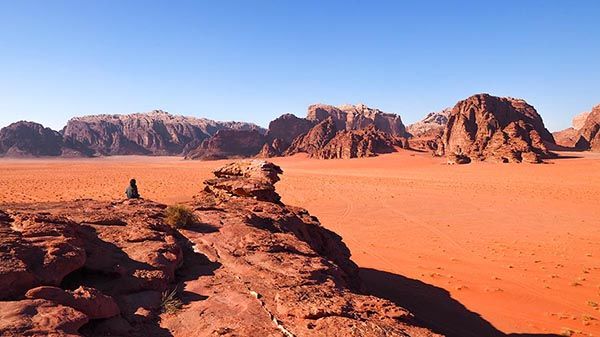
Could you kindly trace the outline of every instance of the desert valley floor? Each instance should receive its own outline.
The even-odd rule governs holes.
[[[285,203],[304,207],[319,218],[323,225],[341,235],[361,268],[361,274],[372,293],[392,300],[405,307],[426,323],[458,336],[494,336],[513,333],[531,336],[549,334],[600,336],[600,173],[600,154],[564,153],[565,158],[553,160],[541,165],[473,163],[469,165],[447,166],[442,159],[419,153],[404,151],[374,158],[346,160],[314,160],[300,156],[272,159],[285,170],[277,188]],[[107,200],[121,198],[130,178],[137,178],[142,196],[165,203],[176,203],[188,200],[202,188],[202,183],[223,161],[187,161],[171,157],[109,157],[96,159],[19,160],[1,159],[0,164],[0,204],[69,200],[84,198]]]

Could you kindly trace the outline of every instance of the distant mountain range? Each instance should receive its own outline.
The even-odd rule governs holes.
[[[304,153],[311,157],[324,159],[366,157],[395,151],[400,148],[430,151],[435,155],[444,155],[452,157],[463,156],[471,160],[527,161],[536,162],[552,156],[550,150],[562,147],[577,150],[600,150],[600,105],[574,119],[575,127],[552,134],[546,129],[541,117],[533,107],[521,99],[497,97],[486,94],[477,94],[457,103],[454,107],[428,114],[423,120],[405,127],[399,115],[385,112],[361,104],[336,106],[321,104],[309,105],[306,118],[285,114],[272,121],[267,129],[246,122],[222,122],[201,118],[173,115],[161,110],[123,115],[97,115],[72,118],[61,131],[55,131],[33,122],[16,122],[0,130],[0,156],[11,157],[90,157],[120,155],[179,156],[189,159],[216,159],[242,157],[264,157],[283,156]]]

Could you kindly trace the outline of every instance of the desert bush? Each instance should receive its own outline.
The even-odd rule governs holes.
[[[179,297],[178,288],[176,287],[171,291],[166,291],[162,293],[161,302],[161,312],[164,313],[173,314],[180,310],[183,306],[183,303]]]
[[[180,205],[174,205],[167,207],[166,211],[165,222],[170,226],[176,228],[183,228],[191,226],[195,223],[196,220],[192,210],[186,206]]]

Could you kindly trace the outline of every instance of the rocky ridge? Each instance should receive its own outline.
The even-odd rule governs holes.
[[[255,130],[259,132],[265,132],[255,124],[236,122],[219,122],[207,119],[172,115],[161,110],[156,110],[148,113],[140,113],[125,115],[100,115],[77,117],[69,120],[62,132],[65,137],[76,140],[89,148],[99,155],[180,155],[194,147],[199,145],[201,141],[215,134],[221,130]]]
[[[26,335],[31,336],[210,336],[437,336],[428,330],[414,325],[414,317],[405,310],[386,300],[363,294],[357,267],[350,259],[350,252],[338,235],[324,228],[306,210],[282,204],[274,186],[282,169],[271,163],[255,160],[230,164],[215,171],[215,178],[207,181],[204,189],[188,205],[195,217],[195,223],[184,228],[173,228],[165,224],[165,206],[146,200],[104,202],[81,200],[68,203],[9,205],[0,216],[0,336]]]
[[[33,122],[20,121],[0,129],[0,156],[13,157],[33,157],[56,156],[70,157],[89,156],[90,152],[81,145],[69,139],[64,139],[60,133]]]

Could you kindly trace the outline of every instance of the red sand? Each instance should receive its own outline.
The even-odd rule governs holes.
[[[600,155],[587,154],[582,158],[555,160],[543,165],[477,163],[461,166],[446,166],[441,159],[409,151],[374,158],[350,160],[311,160],[301,156],[273,159],[286,171],[277,187],[285,202],[304,207],[319,218],[324,225],[340,234],[353,252],[353,258],[363,269],[363,276],[373,292],[397,301],[429,323],[445,326],[445,331],[462,336],[492,336],[504,333],[567,334],[572,330],[585,337],[600,334],[600,226]],[[188,200],[202,187],[201,183],[221,162],[190,162],[176,158],[115,157],[111,158],[71,160],[0,160],[0,202],[54,201],[79,198],[112,199],[122,197],[129,178],[137,178],[142,196],[168,203]]]

